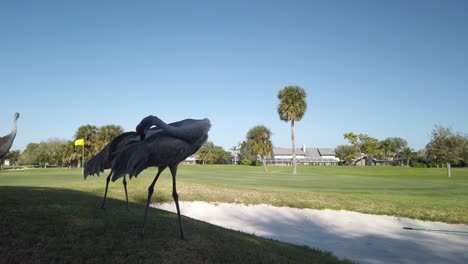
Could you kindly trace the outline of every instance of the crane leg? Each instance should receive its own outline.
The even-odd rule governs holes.
[[[144,232],[147,219],[148,210],[151,198],[154,191],[154,187],[159,177],[162,172],[166,167],[159,167],[158,170],[158,172],[148,189],[148,195],[146,207],[145,212],[143,225],[140,235],[143,239],[144,236]]]
[[[106,185],[105,192],[103,200],[101,207],[103,209],[105,209],[105,205],[108,189],[108,187],[112,173],[112,170],[111,172],[106,179]]]
[[[127,211],[129,208],[128,196],[127,189],[127,183],[126,178],[124,175],[123,182],[125,193],[126,199]]]
[[[177,170],[178,166],[176,165],[174,166],[170,166],[170,170],[172,175],[173,183],[173,191],[172,195],[175,202],[178,216],[179,228],[180,226],[181,239],[184,240],[184,233],[182,224],[181,219],[180,209],[179,204],[178,194],[176,190],[176,178]]]

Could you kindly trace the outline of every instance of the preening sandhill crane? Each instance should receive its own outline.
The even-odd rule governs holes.
[[[17,120],[20,116],[19,112],[14,114],[13,128],[11,133],[3,137],[0,137],[0,169],[2,168],[4,159],[5,157],[8,153],[11,147],[16,136],[17,130]]]
[[[136,132],[126,132],[121,134],[115,138],[109,143],[98,153],[85,163],[84,170],[84,179],[86,179],[88,175],[92,175],[96,174],[99,176],[106,169],[111,168],[112,162],[116,155],[118,151],[124,148],[125,146],[141,141],[141,136]],[[105,209],[105,205],[108,189],[109,182],[111,178],[113,172],[112,169],[106,179],[106,185],[105,192],[101,207],[103,209]],[[125,175],[123,181],[127,205],[128,210],[128,202],[127,183]]]
[[[86,180],[87,176],[92,175],[99,175],[107,169],[111,169],[113,160],[116,156],[118,152],[128,145],[141,141],[147,136],[160,132],[160,128],[156,127],[150,128],[155,125],[152,124],[150,119],[146,118],[139,123],[139,132],[125,132],[116,137],[110,142],[98,153],[85,163],[84,168],[84,179]],[[105,205],[109,183],[113,173],[112,169],[106,179],[106,186],[101,208],[105,210]],[[128,197],[126,176],[124,174],[123,179],[123,183],[125,192],[127,207],[128,210]],[[168,124],[172,126],[180,126],[182,122],[175,122],[175,123]]]
[[[112,161],[112,182],[128,174],[130,178],[138,176],[142,171],[151,166],[158,167],[158,171],[153,181],[148,189],[148,194],[143,225],[140,235],[143,237],[148,213],[148,209],[155,185],[161,173],[168,167],[172,175],[173,185],[172,195],[176,205],[180,230],[181,239],[185,239],[181,219],[180,210],[176,188],[176,176],[179,163],[197,151],[206,141],[208,137],[208,132],[211,126],[210,121],[206,118],[201,120],[187,119],[177,122],[168,125],[156,116],[148,116],[142,120],[136,129],[137,133],[143,134],[145,138],[141,141],[128,145],[121,150]],[[148,129],[153,124],[154,128]]]

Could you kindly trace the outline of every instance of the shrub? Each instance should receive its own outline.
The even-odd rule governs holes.
[[[248,159],[242,159],[241,164],[247,166],[251,165],[252,162]]]
[[[418,162],[413,162],[413,167],[416,168],[427,168],[427,164],[426,163]]]

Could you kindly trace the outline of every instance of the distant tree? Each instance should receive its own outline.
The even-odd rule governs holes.
[[[402,152],[407,146],[407,142],[405,139],[398,137],[390,137],[383,140],[380,142],[381,148],[381,150],[384,155],[386,160],[395,159],[399,156],[401,156]]]
[[[280,119],[287,122],[291,121],[291,138],[292,142],[293,166],[293,174],[296,174],[296,158],[295,147],[294,124],[295,121],[300,121],[304,115],[307,108],[306,97],[305,90],[298,86],[287,86],[278,92],[278,96],[280,103],[277,108]]]
[[[40,143],[41,148],[43,148],[42,153],[46,156],[44,165],[45,164],[60,166],[61,164],[63,154],[62,151],[62,145],[66,143],[67,141],[63,139],[50,139],[48,140]]]
[[[213,142],[209,141],[208,140],[195,154],[200,161],[204,164],[227,164],[229,163],[229,159],[230,153],[226,151],[220,146],[216,146]]]
[[[371,137],[366,134],[360,134],[359,136],[362,146],[361,145],[361,150],[366,154],[367,158],[367,165],[372,165],[373,163],[372,162],[375,156],[377,156],[380,152],[380,146],[379,142],[380,141],[375,138]]]
[[[74,141],[68,141],[61,145],[61,151],[62,155],[61,160],[61,164],[70,167],[74,166],[73,167],[77,166],[80,160],[80,156],[81,156],[80,152],[74,145]]]
[[[231,150],[231,154],[234,158],[234,159],[233,163],[237,165],[240,161],[239,154],[240,146],[240,142],[238,145],[233,146],[229,149]]]
[[[446,128],[441,126],[436,126],[432,132],[432,136],[430,142],[426,146],[427,154],[438,163],[445,163],[447,167],[447,174],[449,178],[451,175],[451,164],[458,164],[463,158],[463,150],[466,138],[459,134],[453,132],[450,128]]]
[[[353,132],[349,132],[344,134],[344,138],[348,140],[355,149],[358,154],[358,157],[361,158],[366,157],[367,159],[366,165],[372,165],[372,159],[379,154],[380,150],[380,145],[378,140],[369,136],[366,134],[354,134]]]
[[[391,150],[391,144],[389,140],[385,139],[385,140],[380,141],[380,154],[381,158],[388,161],[392,155]]]
[[[462,156],[465,167],[468,163],[468,137],[466,136],[465,135],[464,145],[463,143],[462,152]]]
[[[367,134],[354,134],[353,132],[349,132],[344,134],[344,138],[348,140],[350,143],[355,149],[358,154],[358,158],[360,159],[363,158],[363,151],[362,149],[364,144],[364,140],[367,136],[368,138]]]
[[[360,136],[365,134],[354,134],[353,132],[349,132],[344,134],[344,138],[348,140],[350,143],[355,149],[358,154],[358,158],[362,158],[362,150],[361,150],[363,142],[360,141]]]
[[[428,157],[426,149],[420,149],[420,150],[413,152],[412,156],[411,157],[413,161],[412,164],[412,166],[417,167],[428,167],[430,163]]]
[[[197,156],[199,160],[201,160],[203,165],[208,163],[212,158],[212,157],[215,147],[214,143],[210,141],[208,141],[197,151],[195,155]]]
[[[11,164],[16,165],[20,157],[20,150],[12,150],[14,151],[10,151],[6,156],[6,160],[7,158],[10,162],[10,166]]]
[[[410,167],[409,166],[409,164],[410,158],[415,156],[413,149],[409,148],[411,147],[406,147],[401,150],[402,157],[403,156],[406,160],[406,166]]]
[[[119,135],[123,133],[124,131],[122,127],[118,125],[106,125],[101,127],[100,127],[97,132],[97,136],[93,152],[97,153],[98,152],[111,141]]]
[[[252,165],[252,163],[256,163],[257,158],[256,155],[253,155],[249,152],[248,147],[247,141],[243,141],[240,143],[239,156],[239,160],[241,160],[241,164],[244,165]]]
[[[36,165],[38,164],[39,144],[37,143],[29,143],[26,147],[21,156],[20,160],[21,164],[32,165]]]
[[[97,141],[98,129],[96,126],[87,124],[89,125],[86,125],[80,126],[75,134],[75,136],[74,140],[80,139],[84,139],[85,144],[84,147],[84,159],[87,160],[91,158],[93,156],[99,151],[95,147],[93,148],[94,145]],[[79,155],[81,159],[82,154],[79,154]]]
[[[353,160],[355,160],[356,159],[358,154],[357,153],[355,147],[348,145],[339,145],[335,150],[335,152],[338,158],[343,161],[347,164],[351,164]]]
[[[246,136],[247,142],[247,148],[250,154],[260,157],[263,164],[264,170],[266,173],[268,170],[266,162],[266,158],[271,157],[271,154],[273,147],[272,143],[270,139],[271,135],[271,131],[266,127],[262,125],[258,125],[260,126],[256,126],[249,130]]]
[[[228,164],[229,162],[230,152],[225,151],[221,146],[215,146],[214,150],[213,148],[212,159],[212,163],[217,164]]]
[[[44,166],[50,165],[61,166],[62,163],[66,154],[64,151],[64,145],[67,144],[67,141],[62,139],[48,139],[47,141],[43,141],[39,143],[32,143],[28,144],[26,148],[21,155],[20,161],[22,165],[23,164],[35,165]]]

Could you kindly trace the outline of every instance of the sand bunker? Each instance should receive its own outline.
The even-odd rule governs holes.
[[[364,263],[468,263],[468,225],[456,225],[437,222],[431,222],[390,216],[372,215],[348,211],[301,209],[264,205],[257,205],[249,206],[238,204],[195,202],[180,202],[181,213],[186,216],[223,227],[285,242],[333,252],[337,257],[350,259]],[[154,204],[153,206],[167,211],[176,212],[174,202],[165,204]],[[413,230],[403,229],[410,226]]]

